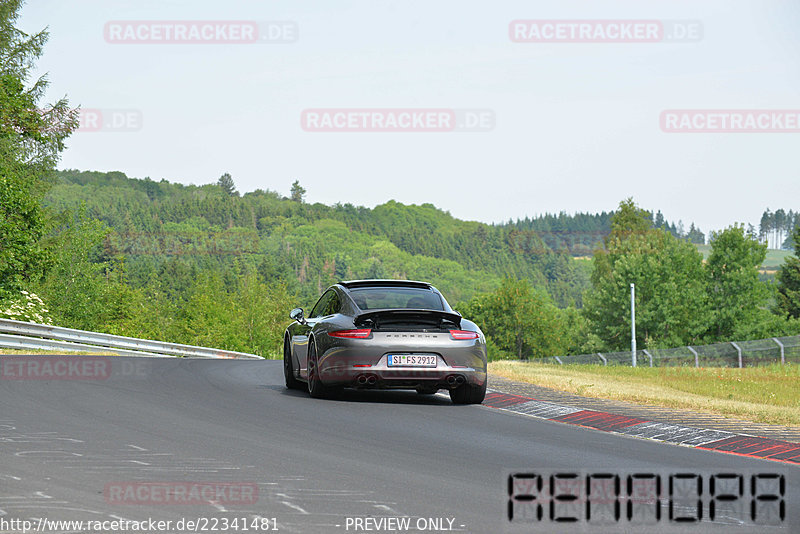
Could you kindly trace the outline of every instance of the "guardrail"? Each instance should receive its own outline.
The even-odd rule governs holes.
[[[666,366],[716,367],[749,367],[777,363],[783,364],[790,363],[800,364],[800,336],[786,336],[759,340],[739,341],[664,349],[646,349],[637,351],[637,365],[653,367]],[[631,350],[620,352],[607,352],[546,358],[540,360],[546,363],[575,364],[632,365]]]
[[[26,350],[30,349],[74,351],[101,351],[124,356],[175,357],[242,359],[263,359],[259,356],[240,352],[135,338],[67,328],[55,326],[4,319],[0,319],[0,347]]]

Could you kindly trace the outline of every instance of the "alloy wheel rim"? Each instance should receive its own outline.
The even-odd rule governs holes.
[[[315,360],[316,356],[315,353],[312,353],[313,357],[310,357],[307,364],[308,368],[308,389],[310,393],[313,390],[314,386],[313,386],[315,366]]]

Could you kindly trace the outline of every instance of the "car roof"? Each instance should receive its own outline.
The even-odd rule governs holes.
[[[434,289],[432,285],[425,282],[405,280],[379,279],[373,279],[369,280],[361,280],[343,281],[338,284],[343,287],[349,289],[376,287],[403,287],[427,289]]]

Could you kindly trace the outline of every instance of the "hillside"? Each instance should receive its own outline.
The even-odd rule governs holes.
[[[507,276],[526,278],[547,289],[558,305],[581,304],[581,296],[588,283],[588,270],[565,253],[554,253],[534,231],[459,220],[429,204],[405,205],[391,201],[371,209],[348,204],[331,206],[293,201],[271,191],[260,190],[242,195],[229,194],[216,184],[198,186],[131,178],[119,172],[57,171],[56,183],[44,201],[56,211],[85,209],[85,216],[105,222],[113,231],[102,244],[105,257],[124,259],[128,280],[134,287],[146,287],[154,278],[169,286],[182,283],[176,273],[190,274],[209,269],[225,273],[237,263],[254,266],[266,281],[284,281],[307,305],[329,284],[342,279],[378,277],[420,279],[435,283],[454,302],[466,300],[477,293],[492,290]]]
[[[56,173],[44,203],[51,214],[43,276],[30,279],[23,287],[40,298],[29,314],[74,328],[193,344],[279,357],[289,309],[311,306],[325,286],[345,278],[419,278],[436,284],[457,308],[483,326],[494,357],[522,358],[623,349],[628,342],[627,310],[629,283],[637,285],[637,342],[652,348],[786,335],[800,330],[800,322],[771,307],[776,286],[759,281],[753,254],[761,264],[764,250],[753,235],[734,225],[714,239],[715,254],[705,264],[688,234],[676,237],[666,221],[635,205],[632,199],[623,200],[614,214],[542,216],[532,220],[495,225],[459,220],[430,204],[404,205],[392,200],[373,208],[303,202],[305,190],[295,181],[290,199],[272,191],[259,190],[240,195],[227,174],[216,183],[197,186],[131,178],[119,173],[64,171]],[[605,250],[591,259],[571,256],[591,243],[571,239],[583,232],[602,240],[604,225],[612,231]],[[689,232],[699,239],[701,232],[692,225]],[[546,223],[550,229],[531,228]],[[731,310],[725,315],[711,310]]]

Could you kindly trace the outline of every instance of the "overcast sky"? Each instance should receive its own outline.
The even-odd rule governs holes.
[[[667,218],[697,223],[706,232],[738,221],[757,223],[764,208],[800,209],[800,3],[797,0],[668,0],[659,2],[630,1],[27,0],[20,26],[30,33],[49,26],[51,38],[38,70],[49,73],[51,101],[67,94],[71,104],[95,111],[84,115],[84,130],[74,133],[59,167],[85,170],[120,170],[131,176],[198,184],[212,182],[229,171],[242,193],[260,188],[287,194],[295,178],[308,190],[307,201],[371,206],[393,199],[417,205],[428,201],[462,219],[498,222],[546,212],[613,210],[620,200],[631,195],[643,208],[662,210]],[[787,133],[741,133],[705,112],[677,132],[665,131],[662,114],[669,110],[794,110],[759,130],[780,125]],[[572,27],[562,21],[622,21],[623,36],[636,20],[646,39],[634,35],[632,42],[562,42]],[[375,110],[380,129],[405,111],[436,118],[433,128],[410,126],[409,131],[361,131],[360,115],[341,110]],[[614,40],[613,22],[591,23],[578,40]],[[339,131],[318,131],[324,120],[347,120]],[[714,133],[687,133],[714,120]],[[185,31],[179,42],[164,42],[174,31]],[[511,21],[527,21],[516,38]],[[213,34],[193,21],[214,22]]]

